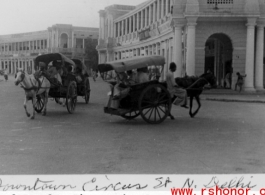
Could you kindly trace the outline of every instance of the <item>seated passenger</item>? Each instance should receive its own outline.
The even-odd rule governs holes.
[[[69,65],[69,67],[68,65],[65,69],[64,67],[64,75],[63,73],[64,81],[64,86],[68,86],[71,81],[76,81],[76,78],[72,71],[73,71],[73,67]]]
[[[136,84],[136,78],[137,80],[136,75],[132,70],[128,70],[127,72],[129,85],[130,84]]]
[[[62,81],[60,73],[60,69],[61,69],[60,63],[55,60],[54,62],[53,60],[53,66],[48,69],[47,73],[52,81],[54,81],[56,85],[56,79],[58,81],[60,85],[62,85]]]
[[[116,100],[114,99],[119,99],[123,98],[127,96],[129,92],[129,86],[128,88],[129,82],[128,84],[127,74],[124,72],[122,72],[117,74],[117,83],[114,87],[113,92],[113,99]]]
[[[81,83],[83,81],[83,77],[82,79],[83,76],[82,71],[82,68],[81,70],[78,66],[76,69],[76,77],[77,83]]]
[[[149,81],[148,70],[148,68],[146,67],[142,68],[137,69],[137,75],[136,82],[139,83],[143,83]]]

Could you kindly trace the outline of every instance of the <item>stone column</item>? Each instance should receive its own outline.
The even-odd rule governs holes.
[[[136,27],[137,25],[137,29],[138,31],[141,27],[141,23],[140,20],[141,22],[140,16],[140,12],[138,12],[137,15],[137,22]]]
[[[119,21],[118,24],[118,30],[117,37],[121,36],[120,35],[121,25]]]
[[[160,45],[160,43],[157,43],[156,46],[156,55],[161,55],[160,51],[161,47],[159,47]]]
[[[156,2],[154,2],[153,5],[153,23],[155,23],[156,19]]]
[[[169,6],[169,0],[166,0],[166,6],[165,4],[166,8],[166,12],[165,14],[166,16],[169,12],[168,8]]]
[[[99,39],[103,39],[103,25],[105,25],[101,23],[103,22],[101,15],[100,17],[100,23],[99,28],[100,26],[99,31]]]
[[[255,91],[254,86],[254,64],[254,42],[255,32],[256,18],[248,18],[248,23],[246,24],[247,28],[247,32],[246,49],[246,59],[245,72],[247,75],[247,77],[245,79],[245,90],[248,91]]]
[[[132,16],[130,16],[129,19],[129,33],[133,32],[132,31],[132,24],[131,26],[132,22]]]
[[[128,29],[127,31],[128,27],[128,18],[126,18],[125,21],[125,35],[129,34],[128,33]]]
[[[108,37],[111,37],[111,20],[109,16],[108,21]]]
[[[160,0],[157,0],[157,8],[156,6],[157,10],[157,21],[159,21],[160,17]]]
[[[175,73],[175,77],[181,77],[182,69],[182,30],[183,26],[181,25],[177,25],[179,26],[175,26],[174,41],[174,47],[173,45],[174,53],[173,58],[172,60],[176,63],[177,67],[177,71]]]
[[[124,20],[122,20],[122,31],[121,36],[125,35],[124,34]]]
[[[164,8],[165,4],[164,6],[164,0],[161,0],[161,18],[163,18],[165,13],[164,12]]]
[[[165,62],[164,75],[164,81],[168,72],[168,60],[169,62],[168,56],[169,58],[168,53],[168,40],[165,40],[164,43],[164,49],[165,53],[164,51]]]
[[[187,26],[187,32],[188,30],[187,37],[187,49],[186,66],[187,75],[191,76],[195,75],[195,40],[196,22],[197,18],[193,17],[195,18],[187,18],[188,21]]]
[[[13,60],[10,60],[10,74],[13,74]]]
[[[144,10],[142,10],[141,13],[141,28],[139,29],[143,29],[144,25],[144,17],[143,16]]]
[[[150,4],[149,9],[149,25],[151,25],[152,13],[152,6]]]
[[[117,36],[117,23],[113,23],[113,30],[114,36],[112,37],[116,38]]]
[[[113,19],[113,17],[111,14],[110,20],[111,34],[112,39],[114,37],[116,37],[114,35],[116,30]]]
[[[256,90],[264,90],[263,81],[263,62],[264,54],[263,56],[264,46],[264,25],[258,25],[257,32],[256,48],[256,52],[255,69],[255,86]]]
[[[105,13],[102,9],[99,13],[100,13],[100,27],[101,39],[105,39]]]
[[[107,28],[106,33],[106,34],[107,39],[110,35],[110,29],[109,20],[107,16],[106,18],[106,30]]]
[[[132,32],[135,32],[136,22],[136,17],[135,19],[136,15],[134,13],[133,18],[133,28]]]
[[[148,24],[148,15],[149,15],[147,7],[145,9],[145,23],[144,27],[146,27]]]
[[[49,52],[50,44],[50,31],[48,31],[47,44],[47,49]]]
[[[10,74],[10,60],[7,60],[7,66],[8,74]]]
[[[172,61],[172,51],[173,39],[169,39],[169,63],[168,63],[169,65]]]

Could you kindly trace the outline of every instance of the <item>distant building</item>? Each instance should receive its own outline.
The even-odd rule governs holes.
[[[166,64],[163,75],[164,77],[168,70],[169,63],[173,61],[177,64],[178,68],[175,76],[178,77],[185,75],[200,75],[209,70],[213,72],[217,78],[218,85],[222,86],[227,72],[232,72],[231,82],[233,89],[237,79],[236,72],[247,75],[244,86],[246,91],[264,90],[264,37],[265,15],[265,2],[260,0],[148,0],[138,6],[113,5],[107,7],[103,10],[99,11],[100,17],[99,43],[97,49],[99,53],[99,62],[113,61],[126,58],[131,58],[135,56],[156,55],[160,55],[164,56],[166,60]]]
[[[0,69],[4,69],[7,68],[10,74],[15,73],[17,67],[34,72],[34,59],[39,55],[49,53],[55,53],[59,52],[71,58],[77,58],[83,61],[88,66],[88,60],[84,54],[85,52],[85,40],[90,37],[96,41],[98,38],[98,28],[80,27],[75,27],[71,25],[67,24],[57,24],[48,28],[48,30],[33,32],[16,34],[4,35],[0,35]]]

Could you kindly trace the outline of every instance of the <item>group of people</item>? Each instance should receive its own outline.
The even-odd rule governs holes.
[[[149,79],[148,70],[146,66],[145,68],[141,68],[137,69],[137,74],[136,74],[131,70],[125,72],[117,73],[117,82],[113,90],[113,96],[114,100],[116,99],[120,99],[126,96],[129,92],[129,87],[127,86],[139,83],[143,83],[149,81]]]
[[[47,78],[52,82],[52,84],[58,85],[62,85],[64,84],[62,78],[63,77],[67,78],[65,79],[65,85],[67,85],[67,79],[68,76],[73,74],[73,68],[72,66],[62,67],[59,61],[53,61],[51,65],[48,68],[47,65],[43,62],[39,62],[39,67],[40,67],[39,71],[36,71],[35,76],[36,77],[43,75]],[[83,79],[82,68],[81,70],[78,66],[75,71],[75,75],[77,83],[78,83],[82,82],[84,78]]]
[[[115,100],[123,98],[127,96],[129,92],[129,87],[127,87],[131,84],[142,83],[149,81],[149,76],[147,67],[143,68],[141,68],[137,69],[137,74],[130,70],[130,71],[118,73],[117,77],[118,81],[113,90],[113,100]],[[174,77],[174,73],[177,69],[177,65],[173,62],[171,63],[170,64],[169,71],[166,76],[167,88],[171,95],[171,97],[174,101],[173,102],[174,105],[179,105],[185,108],[188,108],[187,103],[187,92],[186,90],[179,87],[175,81]]]
[[[244,82],[244,77],[246,77],[246,75],[242,75],[238,72],[236,73],[237,77],[237,81],[235,85],[235,90],[236,92],[238,87],[239,88],[239,92],[243,91],[242,90],[242,89]],[[231,81],[232,73],[230,72],[228,72],[225,76],[223,87],[226,88],[230,89],[231,87]]]

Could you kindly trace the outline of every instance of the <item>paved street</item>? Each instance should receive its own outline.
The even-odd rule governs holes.
[[[195,118],[190,118],[187,110],[179,107],[173,107],[174,120],[167,119],[162,124],[152,125],[145,123],[141,117],[128,121],[120,117],[103,114],[103,107],[107,100],[108,85],[99,79],[95,82],[90,79],[92,89],[90,103],[86,105],[83,99],[79,97],[75,114],[68,114],[67,109],[49,100],[47,117],[37,114],[34,121],[27,118],[23,107],[24,91],[19,87],[14,85],[13,79],[11,75],[8,82],[0,81],[0,174],[99,174],[103,173],[146,174],[200,174],[261,173],[265,173],[265,118],[264,114],[265,104],[257,103],[211,101],[203,100],[201,110]],[[28,107],[32,109],[29,102]]]

